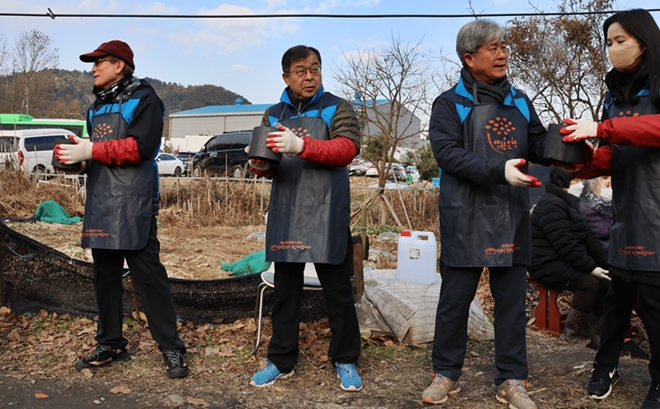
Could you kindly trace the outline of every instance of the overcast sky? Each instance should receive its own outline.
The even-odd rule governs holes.
[[[393,36],[401,38],[403,42],[413,44],[423,40],[423,49],[454,56],[455,37],[459,28],[472,18],[435,19],[427,18],[339,19],[319,18],[224,19],[75,18],[58,17],[53,20],[47,17],[0,17],[0,31],[11,49],[19,33],[35,29],[47,34],[59,50],[59,69],[90,70],[91,66],[79,61],[79,55],[93,50],[102,42],[113,39],[120,39],[129,43],[135,52],[136,76],[147,76],[184,85],[215,84],[243,95],[253,103],[277,103],[284,86],[281,76],[280,60],[284,51],[291,46],[301,44],[314,46],[321,51],[324,69],[324,84],[327,90],[333,91],[332,68],[342,64],[343,56],[357,50],[387,48]],[[106,1],[94,0],[0,0],[0,13],[46,13],[49,8],[56,14],[117,14],[256,15],[293,13],[356,14],[460,14],[469,12],[469,0],[252,0],[227,2],[198,0],[173,1],[123,0]],[[555,11],[556,0],[472,0],[472,8],[479,13],[518,13],[535,11],[530,2],[542,11]],[[642,8],[660,8],[660,0],[618,0],[617,9]],[[504,25],[509,18],[495,18]],[[660,12],[653,16],[660,22]]]

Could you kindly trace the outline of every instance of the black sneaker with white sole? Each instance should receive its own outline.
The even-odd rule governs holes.
[[[176,349],[163,349],[162,353],[165,363],[167,367],[167,376],[172,379],[177,378],[183,378],[189,374],[189,369],[184,360],[182,352]]]
[[[86,368],[94,371],[100,367],[112,364],[113,363],[127,361],[131,359],[130,355],[126,350],[100,345],[98,343],[93,352],[88,356],[76,362],[75,367],[79,372]]]
[[[606,399],[610,394],[614,385],[617,383],[620,378],[620,374],[618,368],[615,366],[611,366],[601,365],[595,362],[594,361],[594,366],[587,390],[588,392],[588,396],[593,399]]]

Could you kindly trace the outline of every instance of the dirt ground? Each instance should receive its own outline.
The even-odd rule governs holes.
[[[249,354],[257,325],[251,317],[231,323],[195,325],[183,324],[178,331],[188,347],[187,361],[191,368],[191,376],[180,380],[166,379],[162,359],[146,326],[127,318],[124,327],[133,360],[102,369],[95,373],[79,373],[72,367],[75,361],[90,352],[94,345],[95,322],[87,318],[60,316],[44,311],[35,315],[18,315],[0,309],[0,408],[182,408],[313,408],[326,409],[349,408],[419,408],[422,389],[429,385],[431,370],[431,345],[406,346],[386,337],[363,340],[359,369],[364,381],[364,390],[355,394],[342,391],[327,357],[329,327],[324,321],[301,325],[301,353],[295,376],[280,380],[273,386],[262,389],[249,386],[249,380],[262,364],[271,327],[267,319],[260,349],[255,357]],[[646,361],[626,356],[621,359],[622,378],[611,397],[597,404],[586,397],[585,389],[595,352],[581,345],[568,345],[551,336],[528,329],[527,336],[531,395],[540,408],[574,409],[583,408],[618,409],[639,407],[650,383]],[[186,228],[160,225],[161,259],[172,277],[207,279],[228,277],[229,273],[220,269],[219,262],[233,262],[265,246],[258,234],[265,232],[265,226]],[[492,342],[470,341],[461,382],[463,390],[442,406],[449,408],[503,408],[495,399],[492,380],[495,373]],[[10,227],[74,257],[90,260],[90,255],[80,247],[80,225],[67,226],[40,223],[7,223]],[[478,295],[487,315],[492,318],[492,304],[486,280],[482,280]],[[372,236],[371,248],[396,254],[396,243],[381,241]],[[528,301],[528,325],[532,325],[534,303],[538,296],[530,285]],[[384,259],[369,263],[376,268],[395,268],[395,263]],[[637,334],[639,343],[648,348],[642,334]]]
[[[200,228],[171,227],[160,223],[158,233],[161,246],[160,258],[170,277],[186,279],[216,279],[232,277],[231,273],[220,268],[220,262],[233,263],[252,253],[263,249],[265,245],[264,239],[250,238],[265,232],[265,225],[233,227],[225,226],[215,226]],[[81,224],[66,225],[38,222],[33,223],[19,222],[7,222],[8,226],[21,233],[72,257],[92,262],[91,250],[81,248]]]

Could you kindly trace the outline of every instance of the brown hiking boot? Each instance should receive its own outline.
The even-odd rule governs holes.
[[[560,338],[562,340],[571,343],[578,343],[588,338],[588,330],[587,332],[589,317],[590,315],[571,308],[568,313],[565,322],[563,332]]]
[[[498,391],[496,397],[499,402],[509,405],[509,409],[537,409],[536,405],[529,397],[527,393],[527,380],[508,379],[497,387]]]
[[[457,381],[452,380],[440,374],[433,373],[433,380],[430,386],[423,391],[422,398],[422,403],[433,404],[440,404],[448,400],[448,395],[460,392],[460,387]]]

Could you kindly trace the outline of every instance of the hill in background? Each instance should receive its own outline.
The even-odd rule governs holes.
[[[91,72],[74,70],[49,69],[34,73],[26,86],[26,74],[0,75],[0,113],[27,113],[33,117],[50,118],[62,118],[83,119],[85,112],[93,100],[92,90],[93,84],[93,76]],[[162,81],[152,78],[144,77],[153,86],[165,105],[167,114],[210,105],[233,105],[239,97],[243,99],[243,104],[251,104],[248,100],[241,95],[216,85],[197,85],[185,86],[175,83]]]

